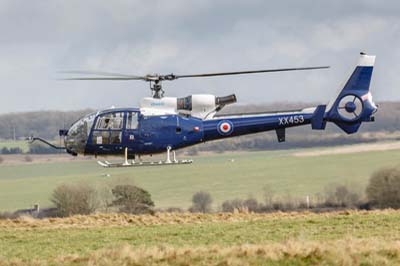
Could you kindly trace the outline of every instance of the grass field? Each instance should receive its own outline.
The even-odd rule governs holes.
[[[29,149],[29,145],[27,141],[0,141],[0,149],[4,147],[8,148],[21,148],[23,152],[27,152]]]
[[[105,169],[98,166],[95,160],[61,161],[49,162],[9,164],[4,163],[0,165],[0,210],[12,210],[29,207],[36,203],[40,203],[42,207],[49,206],[49,198],[53,189],[61,183],[89,182],[100,186],[122,179],[129,179],[150,192],[157,207],[163,208],[172,206],[186,208],[191,204],[191,195],[200,190],[207,190],[213,195],[215,208],[224,200],[252,195],[262,200],[263,186],[268,185],[279,195],[285,195],[289,194],[294,197],[305,197],[324,190],[324,187],[330,184],[346,184],[363,191],[372,172],[384,166],[400,165],[400,150],[389,150],[387,151],[368,151],[360,153],[332,154],[313,156],[295,156],[289,151],[281,151],[245,152],[229,154],[203,155],[194,158],[195,162],[191,165],[138,168],[110,169]]]
[[[396,265],[400,264],[400,212],[391,210],[363,212],[350,211],[320,214],[302,213],[250,214],[158,214],[154,216],[136,216],[119,214],[100,214],[87,217],[79,216],[61,219],[34,220],[30,218],[0,221],[0,265],[18,265],[25,264],[46,265],[224,265]]]

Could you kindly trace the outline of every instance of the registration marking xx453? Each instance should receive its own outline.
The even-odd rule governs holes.
[[[293,116],[288,116],[280,117],[278,118],[279,122],[279,125],[284,125],[301,124],[305,122],[303,115],[295,115]]]

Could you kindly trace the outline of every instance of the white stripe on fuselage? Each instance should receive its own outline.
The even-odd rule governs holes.
[[[250,114],[236,115],[228,116],[230,115],[224,116],[220,116],[208,119],[205,120],[211,120],[230,119],[238,118],[257,117],[262,117],[279,116],[283,116],[301,114],[311,114],[315,112],[316,107],[312,107],[310,108],[306,108],[299,111],[291,112],[282,112],[270,113]]]

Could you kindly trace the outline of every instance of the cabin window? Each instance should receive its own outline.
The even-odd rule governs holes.
[[[111,131],[111,138],[110,140],[111,144],[121,144],[121,138],[122,134],[121,131]]]
[[[79,135],[84,136],[89,136],[90,132],[91,129],[95,119],[96,113],[92,113],[84,117],[73,124],[68,131],[68,135],[73,136]]]
[[[128,112],[127,116],[126,125],[126,129],[137,129],[138,127],[138,112]]]
[[[104,130],[109,129],[114,130],[118,130],[122,129],[124,113],[122,112],[116,112],[114,113],[109,113],[99,116],[98,121],[97,119],[96,129]]]
[[[108,131],[95,131],[94,133],[93,131],[92,142],[94,144],[101,145],[105,145],[110,144],[110,132]]]
[[[121,144],[122,135],[121,131],[94,131],[93,134],[92,139],[92,143],[98,145],[117,144]]]

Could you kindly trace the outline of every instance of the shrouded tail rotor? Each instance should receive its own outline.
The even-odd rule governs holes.
[[[340,100],[337,107],[337,110],[339,114],[343,120],[354,121],[358,119],[362,113],[363,109],[363,103],[361,99],[358,96],[354,95],[347,95]]]

